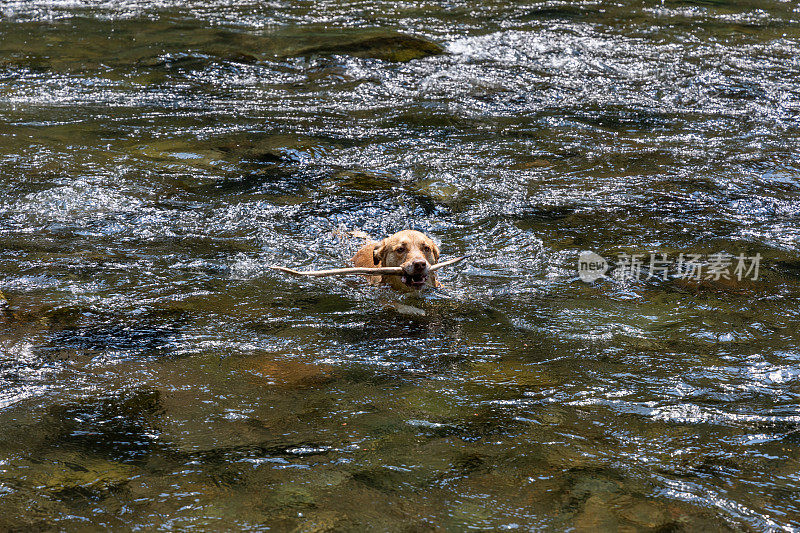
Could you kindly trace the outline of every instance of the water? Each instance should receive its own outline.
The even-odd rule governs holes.
[[[800,315],[800,163],[800,11],[790,2],[714,1],[532,2],[436,2],[26,1],[0,3],[0,288],[9,301],[0,324],[0,529],[89,529],[464,530],[797,530],[800,526],[800,339],[797,332]],[[445,258],[471,252],[469,263],[441,271],[446,290],[414,300],[349,279],[297,280],[271,272],[270,263],[310,269],[344,266],[360,243],[346,233],[358,229],[379,237],[407,228],[423,230],[439,241]],[[578,280],[576,266],[581,249],[612,259],[621,253],[761,254],[758,280]],[[425,311],[424,316],[395,311],[398,303]]]

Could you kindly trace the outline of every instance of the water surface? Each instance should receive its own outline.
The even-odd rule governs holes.
[[[0,326],[0,529],[388,530],[797,530],[800,526],[800,337],[800,135],[800,13],[792,2],[730,1],[515,2],[499,0],[436,2],[26,1],[0,3],[0,288],[8,299]],[[317,269],[344,266],[360,243],[349,230],[381,237],[404,228],[420,229],[438,241],[445,257],[473,253],[466,265],[441,272],[446,289],[415,300],[346,279],[299,280],[275,274],[268,264]],[[679,278],[580,282],[575,266],[582,249],[612,259],[626,253],[761,255],[760,279],[687,281]],[[398,313],[396,303],[422,309],[424,316]]]

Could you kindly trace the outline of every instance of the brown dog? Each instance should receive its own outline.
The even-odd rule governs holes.
[[[436,244],[428,237],[419,231],[409,230],[403,230],[378,242],[370,242],[363,246],[351,259],[356,267],[370,268],[379,267],[401,267],[405,273],[400,275],[367,276],[372,284],[387,284],[396,290],[403,292],[415,292],[427,287],[440,287],[435,272],[430,272],[430,267],[438,261],[440,253]]]

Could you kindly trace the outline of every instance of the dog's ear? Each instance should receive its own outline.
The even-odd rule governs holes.
[[[431,247],[434,258],[435,261],[438,262],[440,255],[440,251],[437,245],[432,240],[431,243]]]
[[[377,243],[373,249],[373,261],[376,266],[380,264],[386,249],[386,241],[385,239],[378,243]]]

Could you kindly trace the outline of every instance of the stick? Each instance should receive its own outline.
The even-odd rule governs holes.
[[[297,276],[310,276],[317,277],[341,275],[401,275],[405,273],[401,267],[378,267],[372,268],[358,267],[311,271],[300,271],[278,266],[270,266],[271,269]],[[432,272],[459,262],[471,256],[467,255],[452,259],[432,265],[429,270]]]
[[[457,263],[471,256],[471,254],[466,255],[462,256],[456,258],[441,262],[435,264],[430,267],[430,271],[435,271],[440,269]]]
[[[297,276],[310,276],[317,277],[354,274],[361,275],[402,275],[403,269],[399,267],[366,268],[362,267],[345,268],[313,271],[300,271],[278,266],[271,266],[268,268]]]

